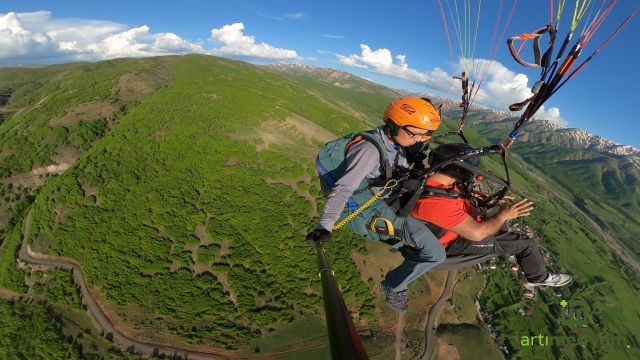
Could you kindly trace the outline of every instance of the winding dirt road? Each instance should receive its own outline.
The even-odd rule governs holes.
[[[106,314],[98,304],[89,291],[86,282],[84,275],[79,265],[66,260],[46,255],[33,253],[30,249],[26,242],[29,233],[30,219],[30,213],[24,218],[22,243],[19,253],[19,258],[23,261],[30,263],[52,266],[71,270],[75,281],[79,287],[82,295],[82,300],[91,314],[100,326],[107,337],[112,339],[112,341],[128,351],[139,352],[149,355],[153,355],[178,356],[186,359],[209,360],[227,360],[235,358],[228,354],[209,352],[204,352],[170,346],[149,342],[138,341],[124,334],[116,328]]]
[[[453,280],[457,270],[450,270],[447,272],[447,276],[441,296],[432,306],[429,312],[427,322],[425,328],[425,347],[423,352],[420,357],[421,360],[429,360],[431,357],[435,347],[434,324],[436,318],[439,314],[442,304],[451,297]]]

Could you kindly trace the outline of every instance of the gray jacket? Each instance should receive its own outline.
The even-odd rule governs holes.
[[[344,175],[336,182],[335,186],[327,196],[326,202],[318,224],[316,228],[331,231],[343,210],[348,199],[358,187],[364,178],[374,179],[379,177],[384,169],[381,160],[379,152],[376,146],[368,141],[360,141],[351,147],[346,155],[347,166]],[[380,137],[386,145],[389,160],[393,168],[408,168],[405,149],[393,143],[384,133],[384,126],[380,126],[375,129],[375,135]]]

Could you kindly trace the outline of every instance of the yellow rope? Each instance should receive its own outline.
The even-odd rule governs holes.
[[[576,5],[574,9],[574,13],[570,30],[573,32],[583,17],[586,13],[587,10],[591,4],[591,0],[584,0],[580,4],[580,0],[576,0]]]
[[[556,25],[558,26],[559,24],[564,10],[565,0],[560,0],[558,3],[558,7],[556,19]]]
[[[379,198],[380,198],[385,191],[394,187],[398,185],[398,181],[391,179],[384,185],[383,189],[378,192],[370,199],[362,205],[351,214],[342,220],[338,223],[334,225],[333,230],[336,230],[341,228],[359,214],[370,206]]]

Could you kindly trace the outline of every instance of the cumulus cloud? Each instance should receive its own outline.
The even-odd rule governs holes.
[[[170,32],[155,33],[146,25],[131,27],[116,22],[76,19],[54,18],[49,10],[26,13],[9,12],[4,14],[0,12],[0,64],[45,63],[76,61],[91,61],[123,57],[140,57],[194,53],[206,53],[223,56],[245,56],[253,59],[280,60],[301,60],[294,50],[280,49],[265,43],[256,43],[254,37],[243,34],[244,26],[241,22],[211,30],[212,39],[222,42],[222,47],[205,49],[201,43],[190,41]],[[297,18],[300,14],[289,14],[293,18]]]
[[[54,51],[56,47],[54,41],[45,34],[39,33],[34,33],[24,28],[21,21],[15,12],[0,15],[0,58],[19,57],[30,53],[36,56]]]
[[[360,44],[361,53],[348,55],[335,54],[339,62],[345,65],[366,70],[381,75],[397,78],[420,85],[457,99],[460,95],[460,80],[454,79],[442,69],[437,67],[427,71],[420,71],[409,67],[405,54],[393,56],[391,51],[385,48],[373,50],[366,44]],[[461,59],[458,64],[459,73],[464,69],[473,69],[474,64],[479,74],[486,72],[480,89],[475,96],[475,102],[490,107],[505,110],[511,104],[522,101],[532,96],[531,89],[528,85],[528,75],[513,72],[499,62],[482,59],[478,59],[472,64],[469,60]],[[536,114],[535,118],[553,121],[562,125],[566,125],[566,121],[561,118],[560,111],[557,107],[546,109],[542,107]]]
[[[513,72],[497,61],[479,60],[476,65],[480,64],[480,77],[486,67],[486,73],[481,88],[476,97],[476,102],[492,107],[500,109],[507,109],[510,104],[520,102],[532,96],[531,88],[528,85],[529,80],[527,75]],[[567,122],[560,116],[560,109],[556,107],[552,107],[547,109],[543,106],[535,113],[534,118],[548,120],[563,126],[567,126]],[[459,64],[460,68],[470,68],[471,64],[467,61],[463,60]]]
[[[230,25],[226,25],[219,29],[211,29],[211,39],[223,43],[222,47],[211,50],[212,54],[224,56],[239,56],[264,59],[279,60],[301,60],[302,58],[298,56],[295,50],[277,48],[263,42],[258,44],[253,36],[248,36],[243,33],[244,27],[244,23],[235,23]]]
[[[164,33],[152,34],[148,26],[145,25],[108,36],[97,43],[87,45],[78,47],[73,43],[68,49],[77,51],[79,58],[85,58],[89,59],[100,58],[135,57],[153,56],[173,54],[198,53],[205,52],[201,45],[189,42],[172,33]]]
[[[374,51],[367,44],[360,44],[361,55],[352,54],[347,56],[336,54],[339,62],[345,65],[365,69],[377,74],[401,79],[447,93],[455,92],[456,86],[456,81],[449,76],[446,72],[439,68],[435,68],[428,72],[423,72],[410,68],[406,62],[406,55],[398,55],[393,58],[390,50],[383,48]]]
[[[555,107],[551,107],[547,111],[543,105],[536,113],[534,116],[534,119],[547,120],[555,123],[565,128],[569,123],[561,117],[559,108]]]
[[[151,33],[147,25],[129,29],[126,25],[113,22],[76,19],[54,19],[48,10],[29,13],[12,13],[0,14],[0,63],[24,63],[106,59],[118,57],[139,57],[172,54],[180,54],[205,51],[201,45],[189,42],[172,33]]]

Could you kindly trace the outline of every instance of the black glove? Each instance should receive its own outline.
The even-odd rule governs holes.
[[[331,238],[331,234],[329,231],[322,229],[316,229],[307,234],[306,239],[310,247],[315,247],[318,242],[322,242],[329,241]]]

